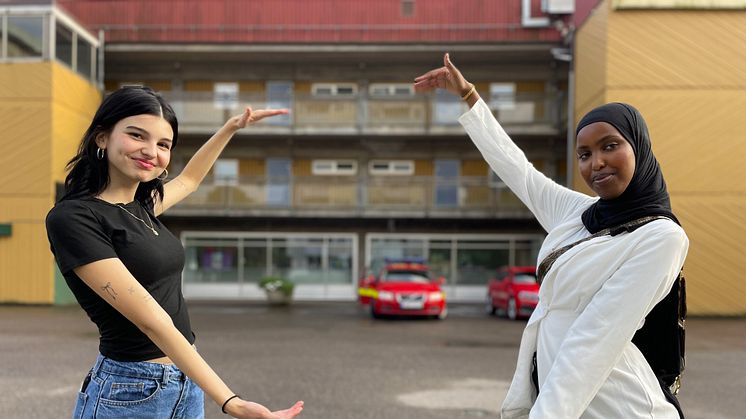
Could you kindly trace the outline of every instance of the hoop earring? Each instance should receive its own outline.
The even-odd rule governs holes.
[[[99,160],[103,160],[105,156],[105,149],[103,149],[99,147],[96,152],[97,159]]]
[[[167,169],[164,169],[164,172],[159,176],[156,178],[162,181],[168,178],[168,174],[169,174]]]

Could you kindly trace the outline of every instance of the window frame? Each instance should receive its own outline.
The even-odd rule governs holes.
[[[414,174],[415,164],[414,160],[408,160],[394,159],[390,160],[386,159],[376,159],[368,162],[369,175],[384,176],[410,176]],[[409,166],[407,172],[397,171],[395,169],[397,164],[406,164]],[[389,167],[385,170],[381,170],[373,167],[381,164],[385,162]]]
[[[352,176],[357,175],[358,167],[358,162],[351,159],[313,159],[311,166],[311,171],[312,175],[325,176],[332,176],[337,175]],[[330,164],[333,166],[327,170],[320,170],[317,166],[317,164]],[[347,169],[340,169],[340,163],[351,164],[353,168]]]
[[[413,85],[410,83],[372,83],[369,85],[368,92],[369,96],[373,98],[410,98],[414,97],[415,93]],[[397,94],[396,90],[405,87],[407,88],[408,92],[406,95],[402,94]],[[374,90],[384,88],[386,89],[386,93],[382,94],[373,92]]]
[[[311,83],[311,95],[314,97],[329,97],[352,98],[358,96],[358,85],[353,82],[333,82],[329,83]],[[348,94],[340,94],[338,89],[343,88],[351,88],[352,93]],[[329,92],[319,93],[319,89],[329,89]]]
[[[48,14],[44,13],[20,12],[11,12],[0,13],[0,61],[5,62],[36,62],[45,60],[49,55],[50,48],[49,22],[50,20]],[[41,54],[40,56],[9,57],[9,23],[8,21],[10,17],[33,18],[41,18],[42,25]]]

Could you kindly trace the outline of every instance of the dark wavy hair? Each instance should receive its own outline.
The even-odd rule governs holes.
[[[107,95],[96,112],[90,125],[84,135],[77,154],[68,163],[66,168],[69,172],[65,180],[65,191],[60,200],[94,196],[100,194],[110,183],[107,159],[99,160],[96,154],[98,147],[95,141],[100,134],[109,134],[118,122],[127,117],[146,114],[158,116],[162,116],[170,125],[173,131],[173,138],[172,149],[176,146],[178,135],[178,123],[177,118],[171,106],[157,93],[148,87],[128,86],[119,89]],[[156,197],[163,199],[163,183],[159,178],[148,182],[140,182],[134,198],[147,208],[152,208]]]

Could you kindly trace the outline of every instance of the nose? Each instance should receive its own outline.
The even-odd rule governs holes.
[[[605,167],[606,166],[605,161],[602,156],[601,153],[594,153],[591,158],[591,166],[593,171],[598,171]]]
[[[157,155],[157,145],[153,143],[145,143],[142,148],[141,151],[146,158],[155,158]]]

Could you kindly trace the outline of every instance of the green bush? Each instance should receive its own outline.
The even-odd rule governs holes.
[[[259,286],[266,291],[278,291],[278,290],[287,296],[291,296],[293,292],[294,287],[294,283],[284,278],[278,277],[264,277],[259,281]]]

